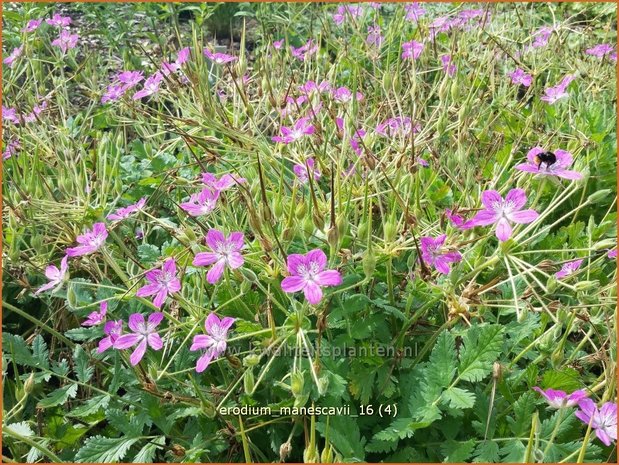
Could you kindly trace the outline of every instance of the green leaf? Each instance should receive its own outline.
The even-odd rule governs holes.
[[[431,383],[444,388],[450,384],[457,369],[457,364],[454,338],[451,333],[447,331],[443,331],[438,337],[429,359],[429,368],[427,371],[427,378]]]
[[[488,325],[484,326],[474,326],[468,330],[464,336],[463,341],[464,348],[460,359],[459,374],[460,379],[467,381],[476,382],[480,381],[491,372],[493,363],[499,356],[503,340],[503,327],[499,325]]]
[[[582,380],[580,375],[575,369],[569,368],[565,368],[561,370],[549,370],[545,372],[540,386],[544,389],[552,388],[550,389],[563,390],[567,392],[572,392],[581,388],[582,386]]]
[[[508,442],[500,449],[499,453],[502,458],[501,462],[506,463],[522,463],[524,459],[526,448],[523,443],[519,440],[514,439]]]
[[[73,354],[75,371],[79,382],[86,383],[91,379],[95,369],[94,366],[92,366],[88,355],[83,349],[80,345],[76,345]]]
[[[463,462],[470,458],[471,455],[475,446],[475,441],[472,439],[464,442],[450,441],[445,441],[441,447],[441,452],[445,455],[444,462]]]
[[[475,395],[472,393],[463,389],[455,387],[451,387],[444,391],[442,395],[443,400],[448,403],[451,408],[460,409],[473,408],[475,401]]]
[[[49,352],[47,348],[47,344],[41,335],[37,335],[34,339],[32,344],[33,358],[35,362],[35,366],[43,368],[49,368]]]
[[[131,446],[139,440],[139,438],[129,438],[125,437],[117,438],[108,438],[100,436],[95,436],[87,439],[83,447],[81,447],[75,456],[75,461],[79,463],[102,463],[119,462],[124,458]]]
[[[478,444],[473,455],[474,457],[473,462],[478,463],[494,463],[498,462],[500,458],[499,451],[499,447],[497,443],[493,441],[485,441]]]
[[[150,244],[142,244],[138,246],[138,256],[141,263],[147,264],[151,264],[158,260],[160,253],[159,249],[157,246]]]
[[[160,436],[150,441],[140,449],[140,450],[135,456],[132,461],[134,463],[153,463],[155,455],[157,450],[164,446],[166,440],[165,436]]]
[[[364,461],[365,457],[364,449],[365,443],[365,439],[361,437],[359,427],[355,418],[340,416],[330,417],[328,428],[326,422],[318,422],[315,427],[324,437],[328,436],[330,442],[337,451],[342,455],[343,461]]]
[[[71,384],[55,390],[49,395],[38,403],[38,408],[48,408],[63,404],[67,402],[69,398],[75,398],[77,393],[78,385],[76,384]]]

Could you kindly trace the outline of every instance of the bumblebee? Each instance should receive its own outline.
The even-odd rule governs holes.
[[[541,164],[544,163],[545,164],[547,168],[554,164],[557,160],[556,156],[553,152],[549,151],[545,152],[543,152],[535,156],[535,162],[539,170],[541,168]]]

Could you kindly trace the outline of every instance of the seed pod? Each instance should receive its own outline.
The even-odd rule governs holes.
[[[397,231],[397,226],[394,221],[391,220],[384,224],[384,238],[386,242],[393,242],[395,238]]]
[[[302,394],[304,386],[304,377],[302,372],[296,372],[291,375],[291,389],[292,393],[295,397],[299,397]]]
[[[332,449],[330,445],[326,445],[324,449],[322,450],[320,458],[320,463],[332,463],[332,459],[333,457],[332,453]]]
[[[367,279],[371,278],[375,270],[376,266],[376,259],[372,249],[368,249],[362,261],[363,268],[366,278]]]
[[[304,463],[317,463],[318,459],[318,454],[317,450],[315,446],[310,445],[305,449],[303,453],[303,457]]]
[[[26,395],[30,394],[33,390],[35,385],[35,377],[34,373],[35,372],[31,373],[27,380],[25,382],[23,387]]]
[[[359,224],[357,231],[357,238],[360,240],[365,240],[367,236],[368,232],[369,226],[367,221],[364,221]]]
[[[273,212],[275,216],[279,218],[283,215],[283,205],[281,201],[281,198],[276,198],[273,203]]]
[[[300,219],[304,218],[305,215],[307,211],[307,207],[305,203],[306,202],[300,202],[297,206],[295,210],[295,214],[296,218]]]
[[[245,393],[249,395],[253,394],[254,389],[255,385],[255,380],[252,367],[245,372],[244,377],[243,384],[244,382],[244,389]]]
[[[307,217],[303,220],[302,224],[302,228],[305,233],[309,235],[313,234],[314,232],[314,225],[312,219],[313,218]]]
[[[295,228],[293,227],[286,227],[282,233],[282,238],[286,241],[290,241],[294,236],[295,232]]]
[[[292,449],[291,444],[290,442],[284,442],[280,447],[279,453],[280,455],[280,462],[285,462]]]
[[[336,220],[336,224],[338,231],[340,237],[344,237],[348,234],[349,224],[347,217],[344,215],[342,215]]]
[[[339,240],[339,235],[337,227],[330,227],[328,231],[327,236],[328,242],[332,249],[336,250],[338,246]]]
[[[448,86],[448,82],[446,78],[444,78],[441,83],[439,87],[438,96],[439,94],[439,99],[442,103],[444,101],[446,96],[447,96]]]
[[[316,211],[314,211],[312,215],[312,219],[313,223],[318,230],[322,231],[324,228],[324,219],[322,215]]]
[[[453,79],[451,82],[450,92],[451,98],[454,102],[459,100],[459,88],[458,83],[456,79]]]

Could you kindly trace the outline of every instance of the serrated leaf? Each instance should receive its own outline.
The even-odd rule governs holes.
[[[76,345],[73,353],[74,363],[75,372],[78,380],[83,383],[87,383],[93,375],[94,371],[94,366],[91,365],[91,362],[87,354],[80,345]]]
[[[448,463],[459,462],[464,462],[469,459],[472,453],[475,446],[475,441],[472,439],[464,442],[450,441],[445,441],[441,447],[441,451],[445,456],[443,461]]]
[[[526,448],[523,443],[519,440],[511,440],[504,445],[500,450],[499,453],[502,458],[502,463],[522,463],[524,459]]]
[[[472,408],[475,403],[475,396],[473,393],[460,388],[455,387],[451,387],[442,393],[442,397],[445,402],[448,403],[451,408],[460,409]]]
[[[164,446],[166,440],[165,436],[160,436],[146,443],[135,456],[132,461],[134,463],[152,463],[155,456],[157,450]]]
[[[26,437],[30,437],[35,435],[28,422],[22,421],[23,422],[18,422],[5,426],[5,428],[21,436]]]
[[[117,438],[108,438],[100,436],[95,436],[86,439],[83,447],[79,449],[75,456],[75,461],[79,463],[109,463],[121,461],[125,456],[132,445],[139,441],[139,438],[129,438],[125,437]]]
[[[329,440],[332,445],[341,455],[344,461],[364,461],[365,457],[364,448],[365,444],[365,440],[361,435],[356,419],[349,417],[340,416],[330,417],[327,434],[327,423],[321,421],[316,423],[316,428],[324,437],[328,434]]]
[[[69,398],[73,398],[77,395],[78,384],[71,384],[55,390],[45,398],[40,401],[37,406],[40,408],[48,408],[52,407],[66,403]]]
[[[474,457],[473,462],[478,463],[494,463],[498,462],[500,458],[499,451],[499,447],[496,442],[487,440],[478,444],[473,455]]]
[[[449,331],[443,331],[438,337],[430,355],[429,362],[429,366],[426,372],[428,381],[444,388],[450,384],[457,369],[457,364],[455,348],[455,342],[453,337]]]
[[[47,348],[47,345],[44,339],[41,335],[37,335],[34,339],[32,343],[32,355],[35,362],[35,366],[43,368],[49,368],[49,352]]]
[[[460,359],[459,374],[459,378],[466,381],[477,382],[481,380],[491,372],[493,363],[499,356],[503,340],[503,327],[499,325],[486,325],[488,326],[474,327],[470,328],[465,334],[463,344],[464,347]]]

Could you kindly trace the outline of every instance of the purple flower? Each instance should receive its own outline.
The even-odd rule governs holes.
[[[78,246],[66,249],[66,254],[71,257],[86,255],[96,252],[104,243],[108,235],[105,223],[100,222],[94,224],[91,230],[87,229],[85,233],[77,237]]]
[[[41,25],[42,21],[41,19],[35,19],[28,21],[27,25],[20,31],[24,32],[31,32],[35,30]]]
[[[123,322],[121,319],[116,321],[109,321],[105,323],[104,328],[105,337],[99,341],[97,353],[102,353],[113,346],[115,342],[122,333]]]
[[[86,321],[82,322],[82,326],[94,326],[104,323],[108,307],[108,301],[104,301],[100,303],[100,310],[92,312],[88,315]]]
[[[617,440],[617,404],[613,402],[605,402],[599,410],[593,401],[587,398],[580,401],[578,405],[579,409],[574,415],[587,425],[591,424],[591,426],[595,431],[596,435],[601,442],[609,447],[613,442]]]
[[[59,37],[53,41],[51,44],[60,48],[63,54],[67,52],[69,49],[73,49],[77,44],[79,37],[77,34],[71,34],[69,30],[63,29],[60,33]]]
[[[571,180],[579,180],[584,176],[579,172],[566,169],[572,164],[573,160],[571,153],[560,149],[552,152],[555,155],[556,161],[550,165],[540,160],[539,155],[546,152],[542,147],[534,147],[527,153],[527,163],[519,164],[514,167],[518,170],[539,175],[552,175]]]
[[[321,84],[317,84],[313,80],[309,80],[304,84],[299,86],[298,88],[300,92],[308,96],[315,92],[321,93],[330,92],[332,87],[328,81],[324,80],[319,83]]]
[[[297,120],[292,127],[281,126],[280,130],[281,136],[276,136],[272,137],[272,141],[276,142],[280,142],[286,144],[293,142],[301,138],[306,135],[310,135],[314,133],[315,128],[310,121],[310,117],[304,117]]]
[[[282,47],[285,41],[285,39],[279,39],[281,40],[275,41],[273,42],[273,46],[276,50],[280,50]]]
[[[414,133],[418,133],[422,127],[418,123],[413,126],[412,121],[410,117],[400,117],[389,118],[388,120],[378,125],[375,130],[379,135],[393,137],[398,136],[396,135],[406,136],[410,135],[411,131]]]
[[[21,45],[13,50],[11,54],[7,57],[3,59],[3,63],[7,65],[10,68],[12,68],[15,62],[21,55],[23,51],[23,45]]]
[[[356,18],[362,15],[363,11],[362,7],[360,6],[341,5],[337,7],[337,12],[332,15],[334,21],[336,25],[340,25],[345,21],[347,13],[352,18]]]
[[[607,256],[608,258],[616,260],[617,258],[617,248],[611,250],[609,250],[607,254]]]
[[[315,43],[310,38],[304,45],[298,48],[291,46],[291,52],[293,56],[301,61],[304,61],[314,54],[318,51],[318,45],[314,44]]]
[[[461,215],[455,214],[453,213],[451,209],[446,209],[445,211],[445,215],[448,220],[455,226],[459,228],[460,227],[465,223],[464,219]]]
[[[455,74],[457,69],[455,64],[453,64],[451,55],[445,55],[441,56],[442,67],[444,72],[446,72],[449,77],[453,77]]]
[[[127,90],[134,87],[144,79],[142,71],[124,71],[119,73],[116,78],[119,82],[123,84],[123,89]]]
[[[149,96],[158,92],[162,81],[163,81],[163,76],[160,72],[156,72],[156,73],[147,78],[144,84],[142,89],[134,94],[132,98],[135,100],[141,99],[147,96]]]
[[[181,65],[189,61],[191,53],[190,47],[185,47],[178,52],[176,61],[175,63],[180,66]]]
[[[19,150],[21,147],[21,145],[18,139],[10,139],[6,145],[5,150],[2,155],[3,160],[6,160],[17,154],[18,154]]]
[[[195,335],[189,351],[205,350],[204,354],[197,360],[196,367],[196,371],[199,373],[205,370],[213,359],[217,358],[224,353],[227,347],[228,332],[230,328],[235,322],[235,318],[225,317],[220,320],[215,313],[210,313],[205,322],[206,335]]]
[[[214,191],[222,191],[226,190],[235,185],[247,182],[245,178],[237,177],[235,175],[227,174],[222,175],[219,179],[213,174],[208,172],[202,174],[202,182],[207,186]]]
[[[426,11],[421,4],[417,2],[413,2],[413,3],[405,5],[405,9],[406,13],[405,18],[408,21],[417,22],[421,17],[425,15]]]
[[[69,26],[73,20],[69,17],[64,17],[57,13],[53,15],[51,19],[46,20],[47,24],[51,25],[51,26],[64,28]]]
[[[138,364],[145,354],[147,347],[151,347],[154,350],[160,350],[163,346],[163,341],[156,331],[156,327],[160,324],[164,317],[164,313],[156,312],[149,315],[147,323],[142,314],[136,313],[130,315],[128,322],[129,327],[134,333],[125,334],[116,338],[113,347],[121,350],[130,348],[137,344],[137,348],[133,352],[130,357],[130,363],[134,366]]]
[[[318,180],[321,176],[320,172],[315,166],[315,161],[312,157],[306,160],[306,164],[295,164],[293,167],[293,171],[299,181],[303,184],[307,183],[309,180],[309,172],[311,172],[314,180]]]
[[[539,48],[547,45],[550,37],[554,29],[550,27],[542,27],[532,34],[533,41],[530,48]]]
[[[412,41],[403,43],[402,46],[403,53],[401,54],[402,59],[417,59],[421,54],[424,48],[424,44],[413,40]]]
[[[215,284],[221,277],[226,267],[236,269],[243,265],[244,259],[240,252],[244,246],[244,235],[240,232],[233,232],[226,238],[222,232],[216,229],[210,229],[205,238],[205,242],[212,252],[201,252],[196,255],[193,261],[193,266],[204,266],[215,265],[207,272],[207,281],[211,284]]]
[[[180,291],[181,287],[180,281],[176,276],[176,264],[174,258],[168,258],[164,263],[161,269],[155,269],[151,270],[146,273],[146,278],[149,283],[136,291],[136,297],[145,297],[155,295],[153,303],[157,308],[161,308],[168,295]]]
[[[541,97],[541,100],[545,101],[550,104],[553,104],[557,101],[568,96],[566,90],[570,82],[576,78],[572,75],[566,75],[558,85],[544,89],[545,95]]]
[[[568,395],[565,391],[550,389],[543,390],[537,386],[532,388],[540,393],[544,397],[551,408],[558,409],[566,407],[569,408],[574,406],[587,397],[585,390],[578,390]]]
[[[161,66],[160,70],[164,77],[174,73],[180,69],[180,65],[176,63],[171,63],[164,61]]]
[[[44,285],[35,292],[35,296],[50,289],[55,288],[60,285],[65,278],[68,270],[68,259],[69,257],[65,255],[61,261],[60,269],[54,265],[50,265],[46,267],[45,271],[45,275],[49,281],[48,283]]]
[[[381,47],[385,37],[381,33],[381,29],[379,25],[374,26],[368,26],[368,34],[366,39],[366,43],[371,46],[379,48]]]
[[[223,53],[215,53],[211,51],[207,48],[203,49],[203,54],[209,59],[215,63],[220,65],[232,62],[237,60],[237,57]]]
[[[446,235],[442,234],[436,238],[428,237],[430,236],[421,237],[420,241],[423,261],[427,264],[435,267],[437,271],[443,274],[449,274],[450,270],[450,263],[455,263],[461,261],[462,257],[460,253],[456,251],[448,251],[442,250],[446,239]]]
[[[127,218],[133,214],[141,210],[144,206],[146,202],[146,197],[144,197],[134,204],[130,205],[126,207],[119,208],[116,212],[108,215],[107,219],[112,221],[117,220],[122,220]]]
[[[614,47],[612,45],[608,44],[599,44],[595,46],[586,50],[585,53],[589,55],[595,56],[599,58],[603,58],[605,55],[609,54],[614,51]]]
[[[16,109],[2,106],[2,119],[5,120],[13,122],[15,124],[20,124],[21,121]]]
[[[342,282],[341,274],[336,270],[325,270],[327,263],[327,258],[323,251],[319,249],[315,249],[304,255],[298,254],[292,254],[287,257],[287,270],[290,275],[283,280],[281,284],[282,290],[287,293],[294,293],[303,290],[305,296],[310,304],[315,305],[321,301],[323,293],[321,287],[339,286]]]
[[[189,201],[181,203],[179,206],[191,216],[195,217],[207,214],[211,212],[215,209],[220,193],[219,191],[215,191],[209,188],[205,188],[199,193],[191,195]]]
[[[461,228],[466,229],[477,226],[481,226],[496,225],[496,237],[501,241],[505,241],[511,237],[512,233],[512,228],[511,223],[526,224],[535,221],[539,215],[534,209],[522,210],[527,200],[525,192],[521,189],[511,189],[504,199],[497,191],[491,190],[484,191],[482,194],[482,202],[485,208],[484,210],[480,211],[470,220],[465,223]]]
[[[101,103],[104,104],[110,101],[115,101],[122,97],[126,91],[126,87],[122,85],[115,85],[113,84],[108,86],[106,90],[101,99]]]
[[[333,96],[336,101],[342,103],[347,103],[353,100],[353,97],[355,97],[357,101],[363,100],[363,95],[359,92],[353,95],[352,91],[343,86],[338,88],[333,91]]]
[[[508,73],[508,75],[511,79],[512,84],[521,85],[528,87],[532,84],[532,75],[525,73],[521,68],[517,68],[512,72]]]
[[[569,262],[563,264],[561,270],[554,274],[556,278],[563,278],[568,276],[572,274],[582,265],[583,259],[578,259],[573,261]]]

